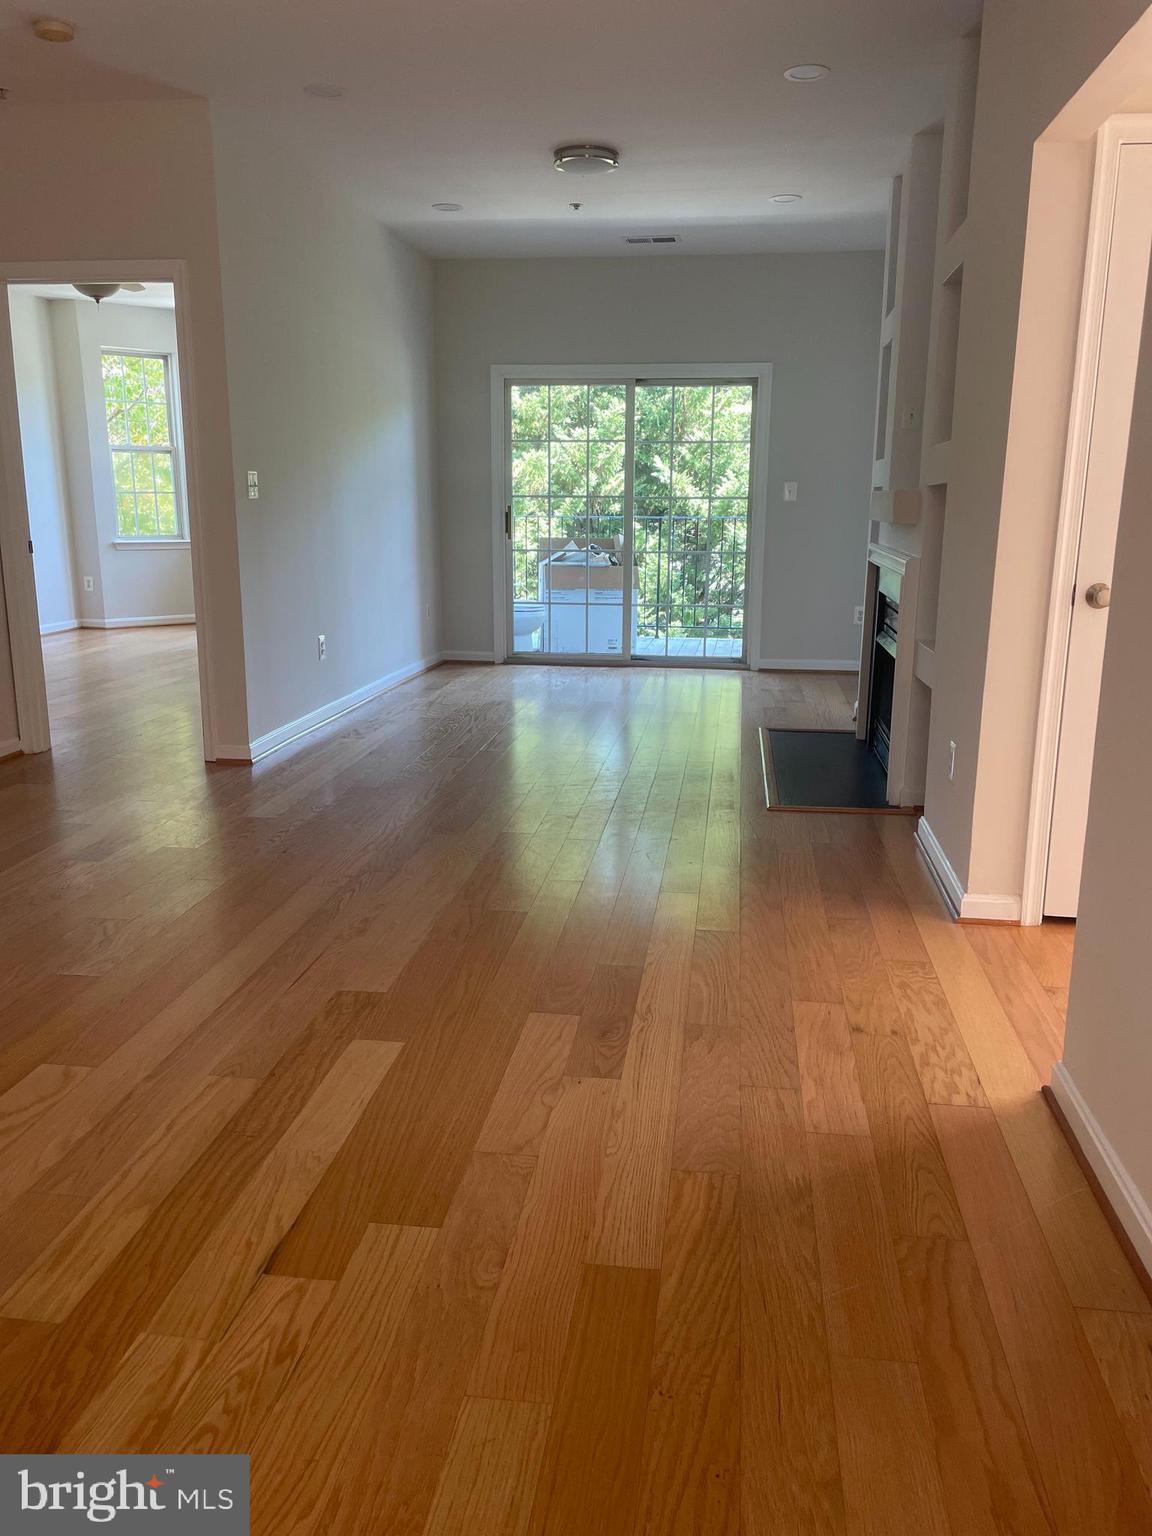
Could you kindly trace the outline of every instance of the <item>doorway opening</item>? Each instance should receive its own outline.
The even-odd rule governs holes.
[[[758,634],[758,604],[769,369],[736,369],[500,371],[501,526],[497,537],[497,606],[504,643],[502,660],[718,667],[755,665],[753,638]]]
[[[1,329],[11,351],[3,425],[6,470],[3,507],[4,584],[18,711],[16,748],[27,753],[94,747],[101,737],[130,733],[197,758],[213,756],[197,626],[194,487],[186,450],[187,405],[181,372],[176,283],[124,275],[53,269],[42,281],[31,275],[7,279]]]

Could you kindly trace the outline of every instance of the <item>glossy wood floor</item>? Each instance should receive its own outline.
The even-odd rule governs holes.
[[[442,667],[251,770],[200,765],[191,634],[177,630],[48,640],[57,754],[0,766],[1,942],[6,969],[0,1059],[0,1449],[251,1451],[255,1533],[396,1536],[808,1536],[1106,1536],[1152,1532],[1152,1311],[1037,1091],[1059,1049],[1071,931],[959,928],[947,920],[916,856],[909,819],[765,813],[755,726],[847,721],[852,679],[612,670]]]

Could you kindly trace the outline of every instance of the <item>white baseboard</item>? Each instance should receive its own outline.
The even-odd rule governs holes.
[[[77,619],[69,619],[71,620],[51,622],[40,626],[41,636],[76,630],[81,627],[81,621]]]
[[[80,628],[109,629],[120,629],[141,627],[158,626],[196,625],[195,614],[179,614],[177,615],[143,616],[81,621]]]
[[[975,921],[1017,923],[1021,914],[1021,898],[1017,895],[1004,895],[970,892],[966,891],[925,817],[921,816],[917,823],[915,838],[954,917]]]
[[[495,658],[492,651],[447,650],[441,653],[441,659],[446,662],[462,662],[493,663]]]
[[[859,656],[847,660],[825,659],[760,659],[753,670],[761,671],[777,671],[858,672],[860,663]]]
[[[5,741],[0,741],[0,759],[12,757],[23,752],[22,744],[20,738],[13,738]]]
[[[369,702],[405,682],[439,665],[443,657],[438,653],[401,668],[272,731],[264,734],[250,742],[241,760],[256,761]],[[230,758],[236,755],[233,748],[217,745],[217,756]]]
[[[1070,1130],[1096,1175],[1108,1201],[1136,1250],[1145,1269],[1152,1272],[1152,1210],[1125,1168],[1063,1063],[1058,1061],[1053,1070],[1051,1089],[1066,1117]]]

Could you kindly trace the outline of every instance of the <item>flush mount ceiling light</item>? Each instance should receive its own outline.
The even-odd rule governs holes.
[[[32,24],[33,33],[40,40],[56,43],[64,43],[71,42],[75,36],[75,28],[73,24],[59,19],[47,18],[36,19]]]
[[[73,283],[72,286],[82,295],[93,300],[98,306],[102,300],[109,298],[120,290],[135,292],[140,292],[144,290],[144,284],[132,282],[126,283],[106,282],[108,283]]]
[[[453,202],[437,202],[432,205],[433,210],[442,213],[457,213],[463,211],[463,205]]]
[[[796,65],[784,70],[784,78],[790,81],[798,83],[809,83],[823,78],[830,74],[830,68],[822,64],[809,63]]]
[[[304,93],[320,99],[335,100],[343,98],[346,94],[345,88],[339,85],[323,82],[313,82],[302,86]]]
[[[555,170],[581,176],[590,176],[614,171],[620,163],[620,152],[611,146],[592,144],[570,144],[557,147],[552,155]]]
[[[771,201],[775,204],[791,204],[802,200],[803,195],[795,192],[784,193],[776,194],[771,197]]]

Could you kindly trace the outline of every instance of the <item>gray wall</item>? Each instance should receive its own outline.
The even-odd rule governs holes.
[[[1152,306],[1146,316],[1116,554],[1100,707],[1063,1068],[1135,1190],[1135,1197],[1152,1206],[1152,1140],[1148,1127],[1148,1099],[1152,1076],[1152,1030],[1149,1026],[1147,950],[1152,906],[1152,819],[1148,807],[1148,765],[1152,757],[1152,693],[1148,679],[1148,659],[1152,652],[1152,609],[1146,590],[1152,556]],[[1152,1233],[1131,1229],[1147,1264],[1152,1258]],[[1119,1190],[1121,1211],[1134,1191]]]
[[[438,587],[433,499],[430,276],[428,262],[287,154],[250,110],[213,111],[237,517],[240,545],[250,740],[435,656]],[[259,473],[260,499],[246,498],[245,471]],[[327,638],[327,659],[318,661],[317,635]]]
[[[34,545],[34,568],[40,623],[43,630],[74,626],[77,620],[68,483],[59,403],[49,301],[12,288],[9,299],[14,359],[30,534]]]
[[[853,621],[853,606],[862,601],[870,484],[882,270],[881,252],[710,258],[666,255],[622,259],[459,260],[434,263],[443,610],[442,645],[451,652],[492,653],[490,368],[492,364],[618,364],[770,362],[773,366],[767,550],[761,655],[772,660],[843,662],[858,655],[860,631]],[[799,481],[799,501],[785,506],[781,491],[786,480]]]

